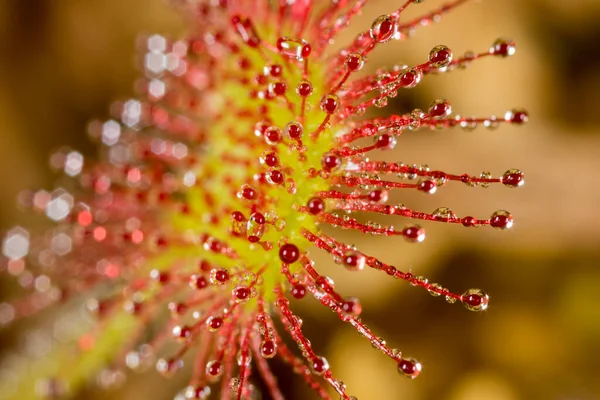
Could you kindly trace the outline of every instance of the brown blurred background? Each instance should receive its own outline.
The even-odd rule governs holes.
[[[394,365],[326,310],[304,300],[303,324],[317,351],[326,354],[335,373],[349,385],[349,392],[360,399],[483,400],[600,400],[600,276],[598,238],[600,231],[598,173],[600,169],[600,136],[598,128],[600,80],[600,0],[489,0],[463,7],[430,28],[420,29],[414,41],[388,44],[371,56],[369,67],[423,61],[432,46],[443,43],[457,52],[486,49],[497,36],[509,36],[517,41],[517,56],[506,60],[485,59],[466,70],[427,79],[420,87],[400,96],[389,106],[397,113],[427,107],[433,98],[450,98],[455,112],[465,115],[499,115],[516,105],[530,110],[530,123],[523,128],[507,127],[491,132],[481,128],[473,132],[420,132],[403,136],[391,157],[408,163],[422,163],[450,172],[477,174],[487,169],[497,176],[510,167],[526,171],[527,185],[518,191],[495,186],[489,189],[450,185],[431,198],[416,194],[396,194],[394,199],[426,212],[447,205],[458,214],[485,217],[497,209],[509,209],[517,219],[512,231],[500,233],[490,229],[470,230],[452,226],[428,226],[428,240],[419,246],[382,238],[348,239],[404,270],[411,270],[456,291],[479,286],[491,294],[490,310],[482,314],[474,314],[370,270],[358,275],[321,267],[334,278],[341,291],[362,298],[364,321],[407,355],[413,355],[424,364],[424,375],[412,382],[397,376]],[[89,119],[106,117],[110,101],[131,96],[135,77],[134,48],[137,33],[175,33],[181,30],[180,21],[162,0],[2,0],[0,8],[0,230],[31,221],[29,216],[15,212],[17,194],[24,188],[50,187],[55,177],[48,169],[48,153],[64,144],[91,155],[96,154],[84,131]],[[169,399],[186,380],[164,381],[141,376],[116,393],[99,393],[92,387],[81,399]],[[368,27],[373,18],[394,7],[392,1],[374,0],[353,27]],[[311,395],[283,369],[280,376],[290,399],[312,399]],[[19,340],[6,337],[2,351],[7,355]],[[423,11],[441,2],[430,0],[412,11]]]

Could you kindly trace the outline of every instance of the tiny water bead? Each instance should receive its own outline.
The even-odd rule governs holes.
[[[507,211],[496,211],[488,218],[457,214],[445,206],[427,212],[398,203],[404,189],[442,197],[445,186],[465,183],[458,189],[485,188],[495,184],[516,189],[524,184],[524,172],[511,168],[499,177],[488,170],[475,175],[392,161],[400,137],[426,130],[451,132],[457,126],[469,131],[482,126],[492,131],[504,125],[524,125],[530,116],[518,107],[500,114],[471,117],[456,116],[449,100],[433,98],[428,108],[386,114],[388,102],[403,89],[411,90],[433,75],[463,69],[489,55],[497,62],[515,54],[515,42],[498,38],[490,48],[458,55],[442,44],[420,54],[414,64],[377,68],[370,53],[392,40],[402,40],[468,1],[457,0],[412,19],[403,14],[422,0],[404,0],[345,44],[338,34],[368,2],[178,0],[172,3],[187,16],[189,34],[178,40],[155,35],[142,39],[140,98],[113,104],[109,121],[90,124],[89,134],[102,148],[100,161],[93,163],[69,148],[52,155],[51,165],[71,183],[50,192],[41,190],[23,196],[22,203],[56,225],[41,234],[18,227],[8,231],[3,242],[1,268],[29,294],[0,305],[0,326],[64,301],[97,294],[102,300],[86,300],[86,309],[100,322],[78,341],[78,357],[85,369],[107,380],[103,362],[118,366],[124,353],[124,365],[136,371],[152,365],[167,378],[190,365],[191,376],[175,399],[204,399],[216,393],[226,399],[284,398],[271,366],[285,364],[321,398],[331,398],[324,385],[329,385],[343,400],[356,400],[304,333],[302,320],[293,310],[300,300],[320,303],[343,323],[348,323],[403,376],[413,379],[421,373],[421,363],[406,357],[363,322],[363,304],[324,275],[314,255],[318,250],[344,273],[381,273],[453,304],[459,301],[470,311],[484,311],[490,298],[478,288],[459,293],[405,270],[411,266],[386,264],[384,254],[369,254],[363,240],[348,245],[335,229],[370,235],[403,254],[402,247],[424,242],[428,224],[443,223],[464,227],[511,228],[514,218]],[[34,398],[24,386],[13,399]],[[258,393],[256,380],[263,379],[264,393]],[[409,141],[402,153],[411,153]]]

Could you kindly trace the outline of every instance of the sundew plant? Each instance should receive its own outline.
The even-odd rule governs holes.
[[[405,10],[420,7],[421,0],[388,1],[389,14],[379,16],[349,43],[333,43],[366,4],[368,0],[171,0],[180,11],[188,33],[179,40],[155,35],[145,37],[138,97],[112,105],[112,120],[91,123],[88,134],[100,144],[100,162],[89,162],[77,151],[66,149],[52,155],[51,164],[63,174],[54,190],[25,192],[21,203],[54,222],[49,230],[36,233],[16,226],[3,237],[3,273],[15,282],[14,298],[0,305],[0,322],[3,326],[46,310],[54,317],[64,308],[85,308],[95,321],[90,328],[72,327],[35,362],[4,363],[4,399],[70,398],[91,381],[108,387],[123,381],[127,369],[143,371],[152,367],[166,377],[179,373],[189,374],[189,384],[173,395],[177,399],[285,399],[270,360],[288,365],[314,392],[314,398],[351,400],[352,382],[344,383],[303,333],[302,319],[294,312],[296,299],[310,297],[332,311],[332,316],[353,327],[402,377],[417,378],[423,365],[380,337],[361,320],[361,302],[350,293],[341,293],[313,260],[316,248],[330,255],[332,262],[354,274],[369,268],[476,312],[488,308],[488,294],[476,288],[456,292],[385,262],[386,254],[372,255],[335,237],[335,227],[376,236],[400,236],[410,243],[424,242],[426,224],[440,222],[473,228],[505,230],[513,225],[513,216],[503,209],[486,216],[459,216],[443,206],[430,213],[390,202],[391,191],[414,190],[430,196],[451,184],[485,187],[497,183],[513,189],[524,184],[523,172],[511,168],[500,176],[431,170],[428,166],[379,160],[382,152],[392,149],[403,134],[420,130],[495,129],[504,124],[525,124],[527,112],[515,108],[500,116],[465,117],[453,114],[449,100],[433,99],[429,106],[399,114],[384,114],[388,100],[436,75],[462,69],[483,58],[503,59],[516,53],[512,39],[492,39],[491,48],[459,55],[443,44],[425,50],[420,64],[366,70],[371,52],[390,41],[404,40],[468,0],[453,0],[415,19],[405,18]]]

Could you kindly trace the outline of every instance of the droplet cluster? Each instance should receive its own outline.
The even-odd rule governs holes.
[[[387,263],[322,231],[326,225],[378,236],[401,236],[411,244],[425,241],[425,223],[438,222],[504,230],[513,226],[513,216],[505,210],[492,211],[489,217],[459,216],[445,206],[428,213],[390,202],[390,192],[408,188],[430,196],[457,182],[482,189],[498,183],[513,189],[524,184],[524,173],[514,168],[497,177],[486,171],[476,175],[438,171],[427,166],[370,159],[378,152],[392,150],[403,133],[421,130],[495,128],[502,124],[521,125],[529,119],[525,111],[513,108],[502,116],[464,117],[455,114],[448,99],[434,99],[429,106],[402,114],[366,119],[365,111],[382,107],[402,89],[412,89],[434,74],[449,72],[486,57],[504,58],[515,54],[515,43],[507,38],[494,41],[488,50],[457,55],[446,45],[435,46],[419,64],[377,71],[374,75],[356,74],[367,66],[370,52],[390,41],[407,39],[419,27],[438,20],[466,0],[453,0],[431,13],[406,21],[399,19],[403,12],[421,1],[409,0],[380,18],[335,54],[329,49],[337,34],[359,13],[366,1],[338,1],[325,5],[310,1],[282,1],[172,0],[191,25],[187,36],[175,41],[156,34],[146,38],[142,56],[143,75],[137,84],[141,96],[112,105],[112,120],[91,123],[88,134],[101,146],[101,162],[89,163],[76,151],[64,148],[52,156],[51,165],[68,177],[59,189],[24,193],[22,204],[54,221],[53,228],[37,236],[18,226],[6,233],[2,246],[7,273],[14,276],[24,292],[21,298],[0,305],[1,325],[70,299],[84,299],[87,310],[100,320],[95,329],[78,339],[79,359],[106,381],[117,381],[105,368],[107,347],[112,368],[142,370],[151,365],[164,376],[173,376],[191,359],[192,377],[175,399],[205,399],[218,392],[221,399],[259,399],[254,379],[263,379],[272,399],[284,399],[268,361],[275,358],[290,366],[320,398],[330,399],[325,385],[329,385],[345,400],[357,399],[347,393],[346,385],[335,376],[327,360],[314,349],[302,330],[302,321],[292,310],[295,300],[312,297],[352,327],[395,365],[400,375],[413,379],[421,374],[422,364],[391,347],[362,321],[360,299],[337,292],[333,280],[320,274],[310,254],[312,247],[323,250],[348,271],[377,270],[475,312],[488,308],[489,296],[478,288],[458,293]],[[55,387],[69,387],[70,375],[46,376]],[[386,225],[356,217],[362,214],[388,216]],[[111,321],[118,321],[118,336],[111,329]]]

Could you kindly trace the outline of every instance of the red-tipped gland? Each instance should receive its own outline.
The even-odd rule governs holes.
[[[333,114],[338,110],[340,105],[340,101],[339,97],[333,94],[328,94],[322,97],[320,104],[321,110],[328,114]]]
[[[243,185],[238,193],[238,198],[247,200],[252,201],[252,200],[256,200],[258,196],[258,192],[252,187],[248,185]]]
[[[346,56],[345,65],[345,66],[349,71],[354,72],[359,71],[364,65],[364,60],[363,56],[359,53],[351,53]]]
[[[311,53],[312,52],[312,48],[311,45],[305,42],[302,47],[301,52],[301,57],[304,58],[308,57]]]
[[[263,136],[265,131],[271,126],[268,121],[263,120],[256,123],[254,127],[254,132],[255,136],[259,137]]]
[[[139,301],[128,300],[123,303],[123,310],[128,313],[132,315],[140,315],[144,309],[144,303],[140,301]]]
[[[206,260],[201,260],[199,263],[199,270],[206,273],[210,272],[212,268],[211,263]]]
[[[284,181],[284,174],[280,171],[275,169],[268,172],[267,171],[266,177],[267,181],[272,184],[276,184],[278,185],[283,183]]]
[[[211,360],[213,361],[209,361],[206,365],[205,372],[207,377],[210,381],[214,381],[219,377],[220,377],[223,371],[223,370],[222,366],[220,362],[216,360]]]
[[[512,215],[508,212],[504,210],[498,210],[491,215],[490,221],[490,225],[495,228],[500,230],[504,230],[512,227],[514,221]]]
[[[241,37],[244,42],[249,46],[255,48],[259,45],[261,41],[255,29],[253,24],[250,19],[236,15],[231,18],[231,22],[235,30]]]
[[[318,197],[312,197],[307,203],[307,209],[309,213],[313,215],[317,215],[324,211],[325,207],[325,203],[323,199]]]
[[[397,27],[397,20],[389,15],[382,15],[375,19],[372,25],[370,30],[370,34],[371,38],[377,42],[382,43],[392,38],[392,36],[396,33]]]
[[[303,126],[298,122],[293,121],[286,124],[285,131],[286,136],[293,140],[300,140],[302,136],[303,132]]]
[[[448,66],[451,62],[453,56],[451,50],[447,47],[443,45],[440,45],[435,47],[430,51],[429,56],[429,61],[432,66],[438,68],[443,68]]]
[[[169,309],[173,317],[175,317],[183,315],[187,312],[188,308],[185,304],[181,303],[174,302],[170,302],[168,305],[168,309]]]
[[[223,243],[220,241],[212,237],[210,237],[204,242],[204,246],[203,246],[205,249],[215,253],[219,253],[222,251],[223,247]]]
[[[223,318],[221,317],[215,316],[211,316],[207,319],[206,324],[207,328],[212,332],[216,332],[218,330],[223,326],[224,322]]]
[[[217,284],[222,285],[226,283],[227,283],[230,278],[230,276],[227,270],[223,268],[215,268],[210,271],[210,282],[214,284]]]
[[[349,316],[356,317],[360,315],[362,311],[362,307],[359,302],[358,299],[354,298],[351,298],[344,300],[340,305],[343,313]]]
[[[381,134],[376,137],[376,146],[380,149],[385,150],[389,150],[394,148],[396,144],[396,139],[392,136],[388,134]]]
[[[323,170],[329,172],[333,170],[338,168],[340,166],[342,162],[340,157],[332,153],[326,153],[321,159],[321,163]]]
[[[467,217],[463,217],[461,220],[462,225],[466,227],[472,227],[476,225],[476,221],[477,221],[474,217],[470,216],[465,216]]]
[[[234,211],[231,215],[232,220],[236,221],[237,222],[244,222],[245,220],[245,218],[242,212],[238,211]]]
[[[238,63],[239,67],[243,70],[249,70],[252,68],[252,64],[250,60],[248,58],[244,57],[240,59]]]
[[[171,276],[168,272],[162,271],[156,270],[158,269],[153,269],[150,273],[150,277],[155,281],[163,285],[164,285],[170,282],[171,278]]]
[[[300,252],[297,246],[290,243],[282,245],[279,251],[279,256],[282,262],[287,264],[291,264],[297,261],[300,256]]]
[[[369,201],[376,203],[385,203],[388,199],[388,190],[379,189],[378,190],[374,190],[370,192],[369,191],[368,197]]]
[[[275,342],[272,340],[266,340],[261,343],[260,349],[260,353],[263,358],[272,358],[276,355],[277,351],[277,347]]]
[[[275,145],[281,141],[283,137],[282,136],[282,132],[279,128],[275,127],[270,127],[265,131],[264,135],[266,143],[270,145]]]
[[[433,101],[428,110],[429,114],[434,118],[438,119],[442,119],[446,117],[451,114],[452,110],[451,103],[447,100],[440,99]]]
[[[523,186],[525,182],[523,172],[517,169],[510,169],[504,173],[501,180],[504,185],[508,187],[514,188]]]
[[[287,37],[283,37],[278,39],[277,44],[277,48],[280,54],[291,58],[295,58],[301,60],[307,57],[311,54],[312,49],[309,43],[303,40],[292,39]]]
[[[249,300],[251,296],[251,290],[249,287],[245,286],[239,286],[232,290],[232,296],[235,302],[241,303]]]
[[[284,95],[286,93],[287,87],[285,83],[283,82],[275,82],[270,84],[269,88],[275,95],[280,96]]]
[[[262,213],[258,212],[253,212],[255,213],[252,213],[250,218],[255,222],[262,225],[266,223],[266,219],[264,215]]]
[[[419,182],[418,186],[418,190],[428,194],[434,194],[437,190],[437,185],[435,181],[433,180],[423,180]]]
[[[422,77],[422,71],[414,69],[409,69],[404,72],[400,78],[399,82],[403,88],[415,88],[420,81]]]
[[[486,293],[479,289],[469,289],[461,295],[460,299],[463,304],[468,310],[478,312],[487,309],[489,302],[489,297]]]
[[[516,46],[514,41],[510,39],[503,38],[499,38],[494,42],[490,48],[489,52],[494,55],[504,57],[513,56],[516,52]]]
[[[191,288],[197,290],[201,290],[207,287],[209,284],[208,280],[203,276],[194,274],[190,278],[189,284]]]
[[[422,242],[425,238],[425,230],[421,227],[417,225],[411,225],[413,226],[408,226],[404,228],[402,232],[404,237],[408,240],[412,242]]]
[[[417,377],[420,373],[422,368],[421,364],[417,361],[413,359],[401,359],[398,363],[397,368],[398,372],[402,375],[408,378],[413,379]]]
[[[196,386],[192,385],[188,386],[185,390],[185,400],[201,400],[209,398],[211,391],[210,386],[206,386],[201,384]]]
[[[351,251],[344,254],[344,255],[342,260],[346,268],[351,271],[359,271],[364,269],[366,262],[366,257],[362,253],[355,251]]]
[[[256,75],[254,78],[255,81],[258,85],[263,86],[261,85],[266,85],[268,81],[268,79],[266,76],[262,75]]]
[[[306,293],[306,287],[301,284],[297,284],[292,287],[291,292],[292,296],[297,299],[301,299],[305,297]]]
[[[157,371],[162,375],[166,377],[170,377],[184,366],[183,360],[177,359],[171,359],[169,360],[162,358],[157,361],[156,366]]]
[[[515,110],[517,109],[509,111],[505,114],[505,121],[513,124],[520,125],[525,124],[528,120],[528,114],[526,111],[522,110]]]
[[[279,159],[277,155],[273,152],[269,151],[260,156],[260,161],[261,163],[266,165],[269,167],[275,167],[280,164],[279,163]]]
[[[312,94],[313,90],[313,88],[312,84],[308,81],[304,80],[305,81],[302,81],[297,85],[296,90],[297,94],[302,97],[306,97]]]
[[[281,65],[277,64],[273,64],[265,67],[264,70],[265,75],[269,75],[273,77],[279,77],[281,74],[283,69]]]
[[[174,338],[178,339],[182,339],[184,340],[190,338],[192,333],[190,328],[185,326],[178,325],[173,328],[172,333]]]
[[[311,363],[311,367],[313,371],[316,375],[321,375],[328,371],[329,369],[329,365],[327,360],[323,357],[315,356],[317,357],[313,358]]]

